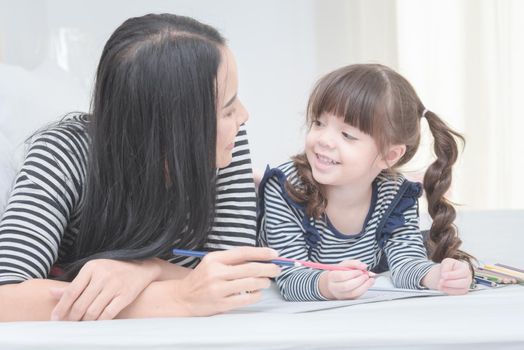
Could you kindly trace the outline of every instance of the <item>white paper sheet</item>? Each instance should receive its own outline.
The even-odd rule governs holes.
[[[417,297],[440,296],[446,295],[442,292],[431,290],[418,290],[394,288],[389,277],[385,276],[377,276],[375,285],[359,298],[354,300],[338,300],[322,301],[300,302],[288,302],[283,299],[275,282],[269,288],[263,292],[263,296],[261,301],[254,305],[237,310],[233,313],[259,312],[280,313],[300,313],[331,309],[356,305],[361,304]]]

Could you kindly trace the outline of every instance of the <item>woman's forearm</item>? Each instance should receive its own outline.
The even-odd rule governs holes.
[[[52,287],[61,288],[66,287],[68,283],[45,279],[32,279],[18,284],[0,285],[0,321],[31,321],[50,320],[50,315],[58,300],[54,298],[50,291]]]
[[[134,301],[118,314],[117,318],[123,319],[128,318],[166,317],[188,316],[192,316],[186,305],[176,297],[179,291],[177,289],[178,281],[170,280],[166,281],[156,281],[151,283]]]
[[[158,276],[155,281],[163,281],[167,280],[180,279],[184,278],[188,274],[189,274],[192,269],[180,266],[158,258],[148,260],[149,262],[156,265],[159,270]]]

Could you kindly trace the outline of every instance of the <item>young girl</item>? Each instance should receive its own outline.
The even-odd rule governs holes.
[[[307,117],[310,128],[306,139],[305,152],[294,157],[292,161],[266,171],[260,186],[262,216],[259,230],[262,243],[278,251],[280,256],[351,267],[348,271],[321,271],[298,267],[285,268],[276,281],[285,300],[299,301],[358,298],[374,284],[373,274],[365,270],[377,270],[382,259],[386,259],[395,287],[418,289],[427,288],[440,290],[449,294],[465,294],[473,280],[468,262],[471,257],[458,249],[461,243],[454,226],[455,210],[444,196],[451,184],[451,169],[457,158],[457,145],[454,137],[463,138],[449,128],[438,116],[425,108],[410,84],[395,71],[380,65],[352,65],[337,70],[320,79],[313,91],[308,104]],[[422,193],[422,185],[407,180],[395,170],[409,161],[417,151],[420,139],[420,125],[422,117],[426,119],[434,138],[434,148],[437,159],[428,169],[424,178],[424,187],[428,201],[429,212],[433,221],[427,242],[432,260],[428,260],[419,226],[418,198]]]
[[[214,28],[186,17],[164,14],[127,19],[110,37],[104,48],[98,68],[91,114],[71,117],[36,134],[32,141],[0,225],[0,320],[91,320],[123,317],[198,316],[214,314],[255,302],[279,270],[277,265],[251,262],[276,258],[276,252],[268,248],[236,247],[254,245],[256,234],[256,201],[246,134],[241,126],[249,117],[237,95],[238,85],[236,63],[223,38]],[[196,261],[171,255],[172,248],[199,249],[234,249],[208,254],[195,269]],[[68,283],[52,280],[53,267],[66,268]]]

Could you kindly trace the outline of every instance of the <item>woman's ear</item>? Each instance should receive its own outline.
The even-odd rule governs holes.
[[[384,157],[383,156],[380,162],[380,165],[382,169],[386,169],[394,166],[401,158],[405,153],[406,151],[406,145],[394,145],[389,148],[389,149]]]

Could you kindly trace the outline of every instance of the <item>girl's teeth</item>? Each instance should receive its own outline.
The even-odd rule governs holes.
[[[334,165],[337,163],[332,160],[326,157],[319,155],[318,156],[318,157],[322,162]]]

